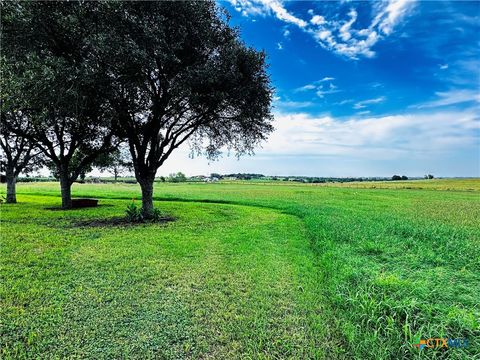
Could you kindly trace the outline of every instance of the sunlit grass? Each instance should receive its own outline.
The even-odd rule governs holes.
[[[429,189],[433,190],[470,191],[480,191],[480,182],[478,178],[460,178],[458,179],[440,179],[393,181],[374,181],[342,183],[326,183],[325,186],[328,186],[358,188],[399,189]]]
[[[480,352],[480,296],[480,197],[478,180],[430,180],[417,182],[425,189],[394,189],[338,187],[277,183],[157,184],[155,190],[156,206],[176,217],[177,221],[161,225],[142,225],[123,228],[80,228],[74,225],[80,220],[120,216],[131,199],[140,197],[138,186],[123,184],[75,184],[73,195],[100,197],[100,208],[63,212],[44,209],[59,203],[58,184],[19,184],[19,205],[2,205],[1,342],[2,357],[47,357],[117,358],[122,357],[265,358],[469,358]],[[420,337],[469,338],[467,349],[419,350],[411,345]]]

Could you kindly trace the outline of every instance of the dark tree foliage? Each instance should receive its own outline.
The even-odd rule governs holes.
[[[401,175],[393,175],[392,178],[392,180],[396,181],[401,180],[408,180],[408,177],[404,175],[400,176]]]
[[[103,20],[100,16],[100,3],[90,2],[2,2],[1,20],[2,26],[2,75],[8,78],[6,93],[13,109],[25,115],[27,126],[20,127],[12,126],[9,130],[33,142],[56,168],[61,184],[63,209],[71,207],[71,185],[90,165],[99,154],[110,151],[114,139],[111,122],[111,112],[103,95],[105,88],[107,74],[99,59],[97,52],[100,36],[95,25]]]
[[[105,4],[104,17],[108,23],[104,30],[105,42],[101,49],[103,58],[108,62],[111,83],[110,102],[118,120],[119,135],[128,141],[136,177],[142,189],[142,211],[147,218],[153,211],[153,183],[157,170],[177,148],[187,141],[195,154],[204,154],[210,158],[217,158],[224,147],[238,155],[249,154],[272,131],[270,107],[272,90],[266,70],[265,54],[248,47],[240,39],[238,31],[229,27],[227,16],[211,1],[192,2],[181,1],[177,2],[110,2]]]
[[[70,187],[73,181],[84,172],[100,154],[111,151],[114,134],[128,141],[136,177],[142,188],[142,208],[145,218],[153,213],[153,183],[156,172],[176,148],[188,142],[194,153],[216,159],[223,147],[239,155],[248,154],[272,131],[270,107],[272,90],[266,70],[265,54],[248,47],[241,41],[237,30],[230,27],[226,16],[213,1],[195,2],[16,2],[2,3],[2,71],[10,77],[8,92],[17,110],[26,115],[28,127],[10,129],[35,143],[55,167],[61,182],[63,208],[71,207]]]
[[[114,180],[117,181],[118,177],[125,172],[133,170],[133,166],[128,149],[121,147],[115,149],[110,152],[101,155],[94,161],[93,166],[97,168],[102,171],[107,171],[114,175]]]
[[[168,176],[167,181],[176,183],[181,182],[185,182],[187,181],[187,177],[181,172],[176,172],[178,173],[173,173]]]

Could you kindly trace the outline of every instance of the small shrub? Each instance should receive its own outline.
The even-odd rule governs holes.
[[[159,221],[163,219],[164,218],[164,214],[158,208],[154,208],[153,213],[153,215],[151,219],[153,221]]]
[[[126,220],[130,222],[142,222],[144,219],[140,208],[135,204],[135,200],[133,199],[131,203],[127,206],[126,211]]]
[[[157,208],[154,208],[152,216],[147,219],[143,214],[141,208],[136,206],[135,202],[135,199],[132,199],[132,203],[130,203],[127,207],[125,212],[126,214],[126,220],[129,222],[144,222],[149,221],[156,222],[161,220],[165,218],[165,216],[162,211]]]

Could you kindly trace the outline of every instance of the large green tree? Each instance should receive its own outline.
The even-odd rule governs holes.
[[[265,54],[245,45],[240,38],[238,30],[229,26],[228,17],[213,1],[181,2],[17,2],[2,4],[2,42],[7,64],[11,67],[15,85],[12,91],[22,112],[27,113],[30,124],[21,135],[36,141],[38,146],[57,168],[62,188],[62,206],[71,207],[70,184],[102,153],[110,152],[114,134],[128,142],[136,177],[142,189],[142,208],[145,218],[153,214],[153,184],[157,170],[179,146],[188,142],[194,152],[213,158],[218,157],[224,148],[239,155],[248,154],[272,131],[270,108],[272,89],[266,70]]]
[[[89,2],[2,2],[1,16],[2,30],[1,36],[2,50],[2,76],[7,77],[6,86],[2,91],[2,95],[14,112],[23,114],[21,126],[11,122],[4,123],[10,131],[34,143],[55,167],[60,179],[63,208],[71,208],[71,186],[78,176],[87,169],[97,156],[112,149],[114,140],[112,121],[112,113],[103,94],[107,83],[107,72],[97,55],[101,34],[96,27],[102,20],[100,16],[101,3]]]
[[[266,67],[265,54],[247,46],[240,38],[238,30],[229,26],[228,17],[213,1],[181,1],[177,2],[108,2],[103,10],[107,24],[103,38],[105,42],[101,52],[109,68],[110,80],[110,103],[118,121],[119,134],[128,141],[136,177],[142,189],[142,209],[144,216],[149,217],[153,211],[153,184],[157,170],[178,147],[188,142],[194,152],[212,158],[218,157],[222,149],[235,152],[238,156],[250,153],[272,131],[270,106],[272,95],[272,89]]]

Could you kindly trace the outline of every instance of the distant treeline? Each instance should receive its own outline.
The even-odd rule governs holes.
[[[19,177],[17,180],[17,182],[46,182],[59,181],[53,177],[31,177],[25,176],[27,177]],[[2,182],[4,182],[3,175],[2,176]]]
[[[161,176],[156,178],[156,182],[198,182],[214,180],[223,180],[232,181],[237,180],[276,181],[285,181],[307,183],[327,183],[336,182],[340,183],[349,182],[394,181],[409,180],[407,176],[394,175],[391,177],[321,177],[299,176],[271,176],[253,173],[237,173],[223,174],[213,173],[209,176],[196,176],[188,177],[181,172],[172,174],[167,177]],[[117,181],[112,178],[98,177],[86,177],[85,179],[76,181],[82,183],[112,183],[116,182],[131,183],[136,183],[135,178],[129,177],[118,177]],[[27,177],[18,178],[18,182],[42,182],[59,181],[53,177]],[[422,177],[411,177],[412,180],[425,179],[434,179],[433,175],[429,174]]]
[[[409,180],[407,176],[394,175],[391,177],[322,177],[300,176],[271,176],[253,173],[232,173],[230,174],[211,174],[211,177],[228,180],[254,180],[277,181],[287,181],[307,183],[316,183],[339,182],[352,182],[375,181]],[[427,175],[423,178],[433,178],[433,175]],[[411,179],[421,179],[421,177],[412,177]]]
[[[217,174],[213,174],[210,176],[214,176],[220,178],[220,179],[225,178],[235,179],[242,180],[263,179],[267,179],[271,178],[262,174],[248,173],[233,173],[231,174],[227,174],[223,175]]]
[[[116,181],[112,178],[98,177],[87,177],[83,179],[79,179],[75,182],[80,183],[115,183],[115,182],[131,183],[133,184],[138,182],[134,178],[130,177],[126,178],[120,178]],[[17,178],[17,182],[26,182],[24,183],[33,182],[58,182],[59,179],[52,177],[33,177],[25,176]],[[1,177],[1,183],[5,182],[3,174]]]

